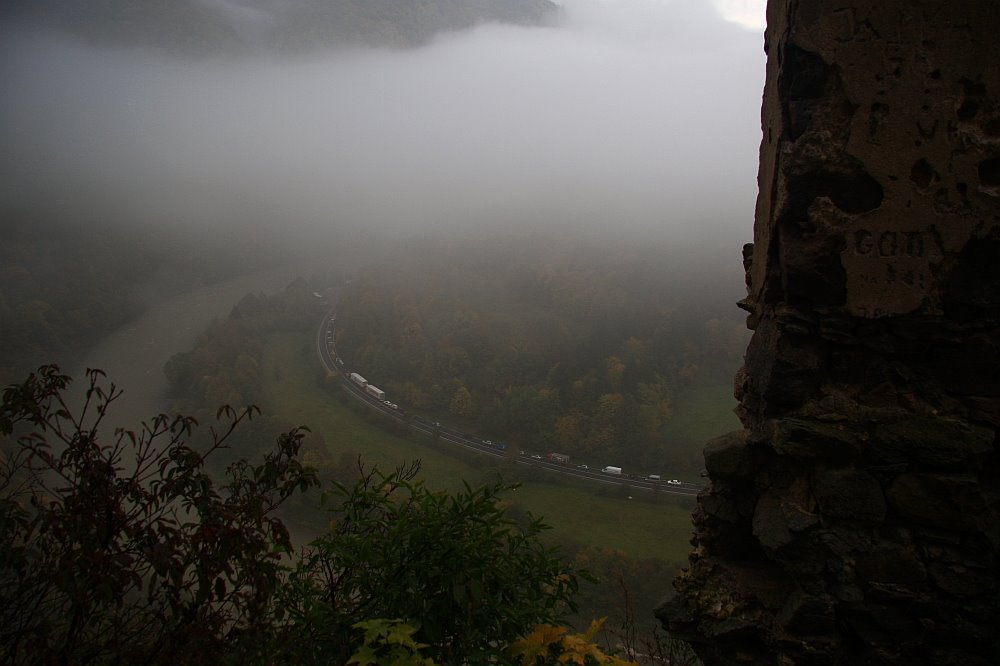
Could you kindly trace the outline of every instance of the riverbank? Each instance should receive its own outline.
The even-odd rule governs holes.
[[[189,349],[214,318],[226,316],[233,306],[247,293],[272,292],[282,289],[301,274],[301,266],[288,266],[241,276],[164,299],[151,304],[141,316],[119,328],[86,353],[83,361],[70,371],[74,384],[71,398],[74,404],[82,404],[86,368],[101,368],[123,391],[107,421],[110,427],[137,428],[140,422],[168,409],[167,382],[163,372],[164,363],[174,354]]]

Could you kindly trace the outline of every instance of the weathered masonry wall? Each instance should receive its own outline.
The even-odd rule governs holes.
[[[699,499],[690,566],[674,583],[679,595],[657,613],[673,634],[691,641],[707,664],[1000,664],[1000,519],[1000,457],[996,435],[1000,422],[1000,0],[769,0],[766,45],[768,54],[754,243],[746,248],[748,326],[755,331],[735,386],[744,430],[710,443],[704,455],[712,486]]]

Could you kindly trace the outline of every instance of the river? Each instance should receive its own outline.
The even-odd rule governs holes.
[[[162,369],[168,358],[176,353],[189,350],[200,333],[216,318],[225,317],[236,303],[247,293],[273,293],[283,289],[301,274],[302,266],[289,266],[282,268],[245,275],[168,298],[152,304],[141,316],[113,332],[87,353],[82,363],[70,373],[74,380],[71,402],[81,401],[86,385],[85,368],[101,368],[123,392],[109,414],[107,425],[135,429],[140,422],[168,409],[167,382]]]

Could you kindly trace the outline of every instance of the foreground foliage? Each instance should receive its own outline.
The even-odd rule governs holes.
[[[309,646],[337,655],[341,646],[348,644],[353,622],[395,616],[418,628],[414,638],[428,645],[427,653],[440,663],[484,663],[500,653],[499,645],[513,640],[538,622],[556,622],[562,614],[575,608],[572,598],[577,589],[577,574],[537,537],[546,526],[534,519],[524,528],[505,516],[497,501],[501,492],[511,487],[498,483],[450,494],[432,492],[414,479],[419,467],[415,464],[387,475],[375,470],[365,472],[352,488],[337,486],[330,531],[312,543],[290,580],[293,593],[285,604],[296,615],[295,623],[322,630],[309,636]]]
[[[297,428],[279,437],[275,449],[259,463],[236,462],[218,482],[205,471],[206,458],[227,445],[240,425],[257,411],[220,409],[221,427],[210,429],[211,445],[200,451],[188,444],[197,425],[192,418],[159,416],[136,432],[117,430],[108,442],[101,438],[101,425],[120,390],[91,370],[84,404],[75,413],[64,393],[70,380],[52,365],[4,391],[0,417],[3,462],[0,468],[0,661],[7,663],[439,663],[510,663],[508,647],[540,625],[554,625],[571,608],[580,574],[538,539],[545,525],[532,519],[525,528],[504,515],[497,498],[508,486],[498,483],[449,495],[431,492],[415,480],[418,464],[386,473],[363,468],[354,486],[337,485],[330,494],[331,529],[296,554],[287,529],[275,512],[289,499],[318,484],[315,473],[296,459],[305,432]]]
[[[596,636],[604,623],[604,619],[593,621],[587,631],[581,634],[571,634],[566,628],[548,625],[538,625],[526,636],[510,645],[507,652],[523,666],[546,666],[550,664],[566,664],[624,666],[630,663],[617,657],[605,654],[595,641]]]
[[[97,437],[109,406],[121,392],[113,385],[103,388],[100,371],[90,371],[85,405],[74,415],[64,394],[70,379],[50,365],[4,393],[0,422],[0,434],[17,438],[5,442],[0,477],[0,596],[0,655],[5,663],[41,662],[171,661],[181,656],[217,654],[242,635],[266,629],[272,623],[270,602],[285,573],[281,558],[291,547],[288,531],[274,513],[292,494],[316,484],[314,473],[296,460],[302,433],[296,430],[283,435],[261,464],[238,463],[230,467],[225,482],[217,486],[204,469],[206,457],[226,443],[239,423],[253,417],[254,410],[219,410],[226,424],[212,435],[212,446],[200,453],[186,444],[196,423],[191,418],[159,416],[136,433],[118,430],[109,444]]]

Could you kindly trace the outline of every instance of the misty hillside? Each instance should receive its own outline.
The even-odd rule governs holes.
[[[320,49],[356,46],[418,47],[439,32],[462,30],[488,21],[537,26],[553,15],[559,7],[548,0],[149,0],[142,2],[119,0],[8,0],[0,11],[0,17],[63,30],[97,43],[131,46],[149,46],[192,53],[234,53],[263,50],[284,53],[300,53]]]
[[[703,270],[704,283],[693,285],[679,277],[679,269],[663,247],[651,248],[608,237],[596,242],[581,237],[570,239],[534,234],[514,239],[496,235],[487,242],[447,237],[412,239],[355,275],[338,300],[336,346],[349,365],[389,393],[406,410],[414,410],[539,451],[555,451],[653,469],[663,465],[696,473],[701,466],[700,447],[687,451],[671,425],[674,403],[701,386],[721,387],[717,394],[727,402],[733,376],[747,343],[745,326],[730,304],[737,295],[712,283],[711,270]]]

